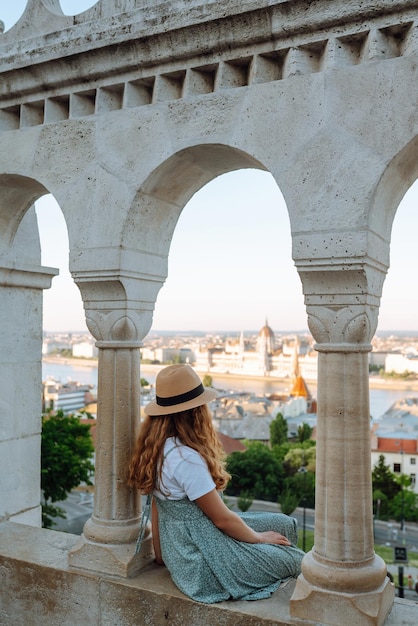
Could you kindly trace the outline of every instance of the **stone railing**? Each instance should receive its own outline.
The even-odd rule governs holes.
[[[225,626],[287,626],[302,624],[300,620],[289,617],[289,602],[295,586],[294,580],[285,585],[268,599],[252,602],[241,601],[223,602],[214,605],[200,604],[188,599],[174,586],[166,569],[152,564],[143,569],[135,578],[121,579],[101,574],[69,570],[67,554],[74,546],[78,537],[74,535],[3,521],[0,525],[0,624],[47,624],[51,626],[66,624],[82,624],[86,626],[136,626],[143,624],[181,626],[207,626],[211,624],[221,624]],[[397,599],[384,625],[416,624],[418,608],[415,602]],[[314,623],[303,619],[303,624],[307,626]]]

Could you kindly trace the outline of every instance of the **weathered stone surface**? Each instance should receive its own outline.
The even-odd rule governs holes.
[[[166,278],[171,239],[183,207],[198,189],[220,174],[242,167],[270,170],[287,202],[293,242],[292,254],[302,282],[309,325],[319,350],[317,481],[317,520],[314,549],[304,562],[304,577],[298,581],[290,607],[295,616],[335,623],[342,602],[355,607],[368,623],[381,624],[392,600],[382,564],[374,555],[372,541],[367,354],[377,321],[381,293],[388,265],[391,228],[398,203],[418,174],[418,110],[416,105],[418,8],[416,1],[269,0],[100,0],[94,7],[76,16],[63,16],[58,0],[30,0],[20,22],[0,36],[0,278],[2,324],[0,330],[0,517],[39,523],[39,432],[42,322],[41,291],[49,286],[54,271],[42,267],[32,204],[45,193],[55,195],[67,223],[70,247],[70,268],[83,296],[87,323],[99,346],[99,398],[95,508],[74,558],[73,567],[88,566],[93,597],[116,557],[116,574],[130,576],[137,566],[127,553],[138,530],[140,515],[137,495],[126,487],[126,468],[135,437],[139,407],[139,347],[150,328],[156,297]],[[133,621],[135,611],[128,602],[118,608],[117,595],[127,597],[134,583],[107,580],[109,604],[94,604],[94,624],[101,610],[108,620]],[[50,591],[51,615],[59,604],[48,563],[29,589],[43,621]],[[229,623],[231,609],[197,607],[182,599],[198,622],[215,610]],[[143,620],[168,620],[155,603],[155,592],[149,589]],[[89,623],[84,607],[65,605],[67,623]],[[81,574],[62,569],[61,584],[78,592]],[[163,605],[175,624],[180,619],[164,595]],[[11,581],[25,574],[7,560]],[[260,620],[261,608],[270,606],[268,601],[255,605],[255,620]],[[159,587],[151,568],[134,581],[150,578]],[[22,602],[16,610],[27,617],[28,605]],[[180,602],[172,588],[168,595]]]
[[[325,622],[294,618],[289,615],[289,601],[294,588],[294,582],[287,583],[268,599],[254,602],[239,601],[225,602],[214,605],[199,604],[187,598],[173,584],[165,568],[154,565],[147,566],[135,579],[123,580],[90,572],[75,572],[68,569],[67,552],[76,544],[77,536],[4,522],[0,524],[0,623],[5,625],[14,624],[24,624],[30,626],[46,623],[50,626],[73,626],[79,624],[90,626],[160,626],[168,624],[172,626],[206,626],[213,624],[224,626],[303,626],[319,626]],[[410,626],[416,623],[418,607],[416,602],[396,600],[385,622],[385,626]],[[367,622],[352,622],[362,624]]]

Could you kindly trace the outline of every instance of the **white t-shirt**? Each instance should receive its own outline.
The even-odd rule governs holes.
[[[199,453],[191,448],[182,444],[180,441],[174,438],[168,438],[165,443],[164,450],[164,459],[162,469],[162,483],[159,489],[154,489],[154,494],[161,499],[179,500],[186,497],[192,501],[212,491],[216,486],[209,471],[206,463]]]

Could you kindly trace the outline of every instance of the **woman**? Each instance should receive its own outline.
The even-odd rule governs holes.
[[[152,495],[152,533],[156,562],[167,566],[174,582],[182,592],[197,601],[211,603],[229,599],[260,599],[270,596],[284,580],[298,575],[304,553],[294,546],[297,541],[296,520],[279,513],[250,513],[238,515],[227,508],[218,492],[225,488],[230,477],[224,467],[223,454],[207,405],[217,394],[215,390],[204,387],[199,377],[189,365],[172,365],[161,370],[156,379],[156,399],[145,407],[146,417],[141,426],[129,473],[129,484],[136,487],[143,494]]]

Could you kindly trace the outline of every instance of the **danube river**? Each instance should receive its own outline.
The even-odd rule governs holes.
[[[42,374],[44,380],[51,377],[63,383],[70,381],[76,381],[82,384],[90,384],[97,387],[97,364],[89,362],[84,363],[80,360],[72,360],[61,362],[55,359],[48,359],[43,361]],[[288,381],[280,381],[232,376],[224,376],[212,374],[213,386],[226,391],[240,391],[253,392],[260,395],[268,395],[274,392],[289,392]],[[373,418],[379,417],[393,405],[399,399],[409,396],[418,396],[418,391],[404,389],[394,389],[370,388],[370,413]],[[154,384],[156,374],[160,368],[155,366],[142,365],[141,374],[149,383]],[[313,396],[316,397],[316,384],[307,384]]]

